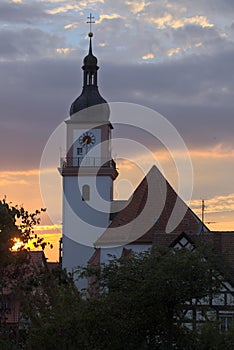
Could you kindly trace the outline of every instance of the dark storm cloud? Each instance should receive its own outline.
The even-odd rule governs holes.
[[[206,55],[200,56],[191,56],[180,60],[154,65],[155,64],[128,66],[120,66],[115,68],[116,75],[108,79],[111,70],[106,67],[104,68],[103,85],[108,93],[107,98],[117,101],[133,102],[148,106],[158,111],[168,118],[176,127],[186,141],[193,147],[211,146],[220,143],[234,146],[233,140],[234,120],[233,116],[234,106],[233,94],[234,82],[234,72],[233,68],[234,56],[234,49],[225,52],[221,52],[213,56]]]
[[[212,1],[202,1],[202,5],[205,10],[208,11],[217,13],[217,15],[221,14],[232,14],[234,10],[234,4],[233,0],[221,0],[223,1],[218,0],[214,0]]]
[[[188,24],[183,27],[178,28],[175,30],[171,29],[170,34],[177,46],[182,48],[195,47],[193,46],[200,43],[203,45],[199,48],[201,52],[202,49],[207,50],[207,48],[213,46],[215,50],[219,47],[219,43],[223,45],[227,45],[225,38],[221,38],[218,29],[214,27],[206,27],[204,28],[200,26],[192,24]]]
[[[53,34],[47,33],[37,29],[26,28],[22,29],[14,30],[4,29],[0,31],[0,58],[5,59],[29,58],[35,57],[46,56],[50,53],[52,53],[59,47],[64,44],[64,40]]]
[[[72,62],[63,60],[43,59],[45,60],[27,61],[22,61],[0,62],[0,74],[1,78],[0,83],[0,104],[1,108],[0,119],[0,148],[6,150],[6,154],[2,153],[1,169],[21,169],[39,167],[40,157],[47,140],[56,127],[65,119],[67,119],[70,105],[73,99],[77,97],[81,82],[76,78],[75,71],[78,71],[77,77],[81,76],[77,62]]]
[[[209,0],[211,1],[197,0],[197,1],[192,3],[192,5],[190,0],[183,0],[177,1],[179,0],[173,0],[175,1],[170,0],[169,2],[172,6],[173,3],[176,6],[181,7],[179,8],[185,7],[189,10],[193,11],[196,10],[200,10],[200,13],[204,13],[204,12],[209,15],[210,13],[214,13],[218,15],[230,14],[231,16],[233,9],[234,11],[234,4],[233,0],[221,0],[223,1],[217,0]]]
[[[178,60],[171,60],[166,63],[156,64],[117,65],[100,62],[99,84],[101,93],[109,101],[132,102],[153,108],[161,113],[173,123],[190,147],[200,148],[221,143],[229,147],[233,147],[233,140],[234,120],[233,116],[234,104],[233,94],[234,82],[233,64],[234,60],[234,50],[229,50],[218,53],[214,56],[192,56]],[[4,159],[4,168],[24,168],[38,166],[41,153],[48,138],[58,124],[68,117],[68,113],[71,102],[80,94],[82,83],[82,72],[80,68],[83,56],[75,58],[49,59],[29,61],[0,62],[0,79],[1,132],[0,145],[1,149],[7,149],[7,156],[2,155]]]
[[[46,20],[49,16],[45,11],[42,6],[42,5],[37,2],[32,2],[31,4],[21,3],[10,3],[5,1],[1,1],[0,6],[0,22],[6,23],[10,23],[17,24],[15,23],[35,24],[35,20],[36,21],[40,19]]]
[[[131,96],[142,94],[147,103],[151,102],[155,107],[155,103],[179,105],[198,105],[206,103],[213,103],[216,105],[220,103],[230,103],[233,107],[233,101],[232,92],[234,81],[233,63],[234,59],[234,49],[216,54],[216,56],[202,55],[192,55],[179,60],[173,60],[157,64],[146,64],[126,65],[116,66],[112,71],[112,77],[108,76],[108,67],[103,67],[103,83],[107,85],[107,90],[113,92],[114,88],[114,96]],[[115,75],[113,79],[113,71]]]

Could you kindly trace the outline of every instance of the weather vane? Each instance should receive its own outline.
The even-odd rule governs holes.
[[[90,24],[90,31],[89,35],[93,34],[92,33],[92,24],[94,24],[95,23],[94,18],[96,17],[92,16],[91,12],[89,16],[89,17],[86,18],[90,21],[85,22],[89,24]]]

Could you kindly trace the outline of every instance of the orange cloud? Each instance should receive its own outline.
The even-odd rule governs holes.
[[[37,225],[34,230],[35,231],[41,231],[41,233],[48,233],[48,231],[52,231],[57,232],[62,230],[62,224],[58,225],[52,224],[54,225]]]
[[[143,60],[153,59],[154,58],[154,54],[150,53],[147,54],[143,56],[142,57]]]
[[[74,22],[72,23],[71,23],[67,25],[64,26],[64,29],[69,30],[67,29],[72,29],[77,28],[78,24],[78,22]]]
[[[232,193],[225,196],[218,196],[205,200],[205,210],[207,213],[222,212],[233,211],[234,213],[234,193]],[[201,206],[201,200],[193,200],[191,203],[192,208],[196,209],[197,211]],[[233,219],[234,221],[234,216]]]
[[[140,1],[139,0],[137,1],[126,1],[126,4],[130,6],[131,10],[132,13],[136,14],[144,10],[145,8],[151,4],[151,2]]]
[[[66,5],[54,8],[54,9],[49,10],[45,11],[49,14],[52,14],[53,15],[61,13],[65,13],[71,10],[81,10],[80,6],[79,6],[75,4],[71,5],[73,4],[66,4]]]
[[[157,28],[162,29],[164,29],[168,27],[175,29],[177,29],[183,27],[188,24],[195,24],[200,26],[204,28],[207,27],[212,27],[215,25],[211,23],[210,24],[206,16],[195,16],[191,17],[173,18],[172,14],[166,13],[164,16],[156,18],[150,18],[148,22],[156,24]]]
[[[71,53],[71,52],[75,50],[74,48],[57,48],[56,51],[58,54],[67,55]]]
[[[109,14],[104,14],[100,15],[100,19],[97,21],[95,22],[97,23],[101,23],[104,21],[102,20],[108,19],[112,19],[123,18],[123,17],[116,13],[115,13],[108,15]]]
[[[169,49],[167,53],[169,57],[174,56],[172,55],[179,54],[181,52],[181,48],[177,47],[178,48],[173,48]]]
[[[218,144],[213,148],[209,148],[201,150],[191,150],[190,152],[191,156],[197,157],[210,158],[219,158],[225,159],[230,158],[234,158],[234,149],[233,149],[229,147],[225,147],[222,143]]]

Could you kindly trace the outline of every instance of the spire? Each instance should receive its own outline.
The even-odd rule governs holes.
[[[90,41],[89,46],[89,55],[93,55],[92,52],[92,40],[93,34],[91,31],[89,34]]]
[[[93,55],[92,50],[92,39],[93,35],[92,28],[92,24],[94,24],[95,23],[94,18],[90,12],[90,14],[88,18],[87,16],[88,21],[85,23],[88,23],[90,26],[90,30],[88,35],[90,39],[89,42],[89,50],[88,54],[84,59],[84,64],[83,69],[84,71],[86,67],[85,66],[97,66],[97,58]],[[86,82],[84,80],[84,87]],[[98,70],[98,67],[96,67],[97,69],[95,70]],[[89,68],[91,67],[87,67]],[[93,70],[94,72],[94,69]]]
[[[92,106],[101,105],[103,106],[102,116],[98,116],[102,119],[109,120],[109,107],[106,101],[100,94],[99,92],[97,83],[98,79],[98,75],[97,73],[99,68],[97,64],[98,62],[97,58],[93,55],[92,48],[92,44],[93,32],[91,31],[92,27],[94,17],[90,14],[88,23],[90,24],[90,31],[88,35],[89,37],[89,48],[88,55],[84,59],[82,68],[84,72],[83,75],[83,89],[81,95],[72,103],[70,111],[70,116],[72,116],[78,112]]]
[[[97,59],[93,54],[92,51],[92,40],[93,34],[91,31],[89,34],[90,41],[89,44],[89,50],[88,55],[84,58],[83,65],[82,69],[84,70],[84,77],[83,86],[97,86],[97,72],[99,68],[97,65],[98,60]]]

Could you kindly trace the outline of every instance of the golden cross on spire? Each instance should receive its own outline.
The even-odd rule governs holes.
[[[86,18],[90,21],[85,22],[89,24],[90,24],[90,33],[92,33],[92,24],[94,24],[95,23],[94,18],[96,17],[92,16],[91,12],[89,16],[89,17]]]

